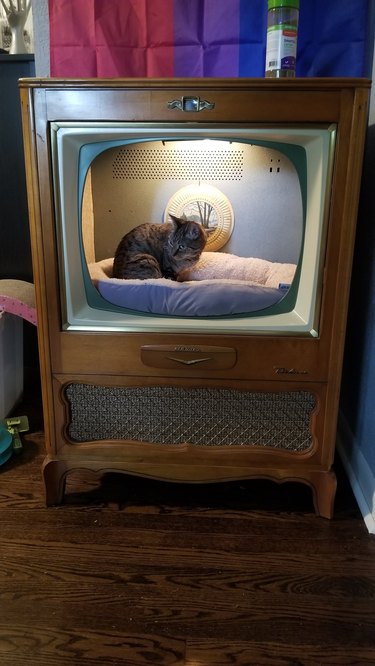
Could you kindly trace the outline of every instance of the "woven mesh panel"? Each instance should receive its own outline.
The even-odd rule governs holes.
[[[149,148],[145,149],[139,148],[126,147],[119,150],[112,164],[112,175],[114,179],[139,180],[151,179],[160,180],[217,180],[228,181],[241,180],[243,173],[243,150],[202,150],[181,148],[172,150]]]
[[[212,388],[137,387],[125,388],[96,386],[81,384],[71,384],[65,389],[71,410],[71,421],[69,427],[69,434],[72,440],[77,442],[107,439],[121,439],[152,442],[159,444],[182,444],[228,446],[234,445],[270,447],[295,451],[303,451],[311,447],[310,417],[316,403],[314,395],[304,391],[265,393],[254,393],[237,390]]]

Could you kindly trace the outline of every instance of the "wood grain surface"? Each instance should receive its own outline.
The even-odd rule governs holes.
[[[17,412],[29,415],[30,432],[23,437],[24,451],[0,469],[0,666],[114,666],[150,664],[197,666],[256,665],[359,665],[375,663],[375,538],[368,534],[338,460],[336,466],[339,481],[335,517],[331,522],[314,515],[309,488],[295,483],[280,485],[261,480],[190,486],[109,474],[101,479],[91,472],[73,472],[69,476],[64,504],[56,508],[45,508],[41,469],[45,449],[38,388],[34,380]]]

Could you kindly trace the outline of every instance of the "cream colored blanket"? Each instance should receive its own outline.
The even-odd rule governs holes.
[[[295,264],[271,262],[263,259],[255,258],[241,257],[231,254],[225,253],[203,252],[199,261],[193,268],[186,271],[180,276],[180,281],[195,280],[218,279],[232,279],[250,282],[269,287],[278,287],[280,283],[285,283],[289,284],[292,282],[296,268]]]
[[[226,253],[203,252],[199,261],[193,268],[186,271],[180,275],[179,282],[212,280],[241,281],[261,286],[278,288],[280,283],[291,284],[296,268],[295,264],[271,262],[263,259],[242,257]],[[95,282],[105,279],[111,279],[113,259],[106,259],[94,264],[89,264],[90,278]]]

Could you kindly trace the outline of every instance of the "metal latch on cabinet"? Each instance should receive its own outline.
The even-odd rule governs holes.
[[[186,96],[182,96],[181,98],[170,101],[167,105],[169,109],[178,109],[187,112],[198,112],[204,110],[211,110],[215,107],[215,103],[203,100],[199,97],[191,96],[193,97]]]

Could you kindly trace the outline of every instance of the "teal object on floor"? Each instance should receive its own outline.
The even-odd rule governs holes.
[[[13,439],[11,433],[4,427],[0,424],[0,465],[4,464],[11,457],[13,450],[13,446],[12,441]]]

